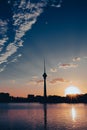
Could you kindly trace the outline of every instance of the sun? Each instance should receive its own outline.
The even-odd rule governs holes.
[[[74,86],[70,86],[66,88],[65,91],[65,95],[71,95],[80,94],[81,92],[79,91],[81,90]]]

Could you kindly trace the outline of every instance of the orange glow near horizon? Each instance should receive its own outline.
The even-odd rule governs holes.
[[[20,84],[8,84],[8,86],[6,82],[6,84],[2,84],[0,88],[0,92],[3,92],[8,93],[12,96],[19,97],[27,97],[28,94],[39,95],[43,96],[43,88],[44,90],[43,86],[43,83],[37,84],[32,85],[34,84],[27,85],[23,84],[22,85]],[[55,83],[57,84],[50,84],[48,81],[47,83],[47,93],[48,97],[50,95],[65,96],[66,93],[64,92],[69,88],[68,86],[67,88],[65,87],[70,85],[67,83],[61,84],[63,83],[59,84]],[[76,92],[75,90],[74,93],[72,91],[72,94],[74,94],[78,93],[76,94],[84,93],[82,94],[86,93],[86,88],[81,86],[86,86],[86,84],[82,85],[83,84],[78,85],[80,84],[73,83],[77,86],[79,87],[72,86],[75,87]],[[71,89],[70,91],[66,94],[70,94],[71,93]]]
[[[79,94],[81,94],[80,89],[76,88],[78,87],[72,86],[70,86],[66,88],[65,91],[65,95],[66,95]]]

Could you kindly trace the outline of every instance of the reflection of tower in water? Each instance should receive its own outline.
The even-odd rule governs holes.
[[[47,130],[47,104],[43,104],[44,114],[44,130]]]

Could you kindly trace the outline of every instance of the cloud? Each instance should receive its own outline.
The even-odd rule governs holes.
[[[17,62],[18,61],[18,57],[19,58],[23,55],[21,54],[17,54],[19,55],[15,56],[14,60],[13,58],[11,62],[8,63],[14,62]]]
[[[74,63],[76,61],[80,61],[82,59],[80,57],[77,57],[73,58]]]
[[[43,11],[43,7],[44,7],[46,3],[41,1],[41,2],[36,3],[32,3],[28,1],[24,0],[19,1],[21,2],[17,1],[14,1],[13,10],[13,30],[15,30],[15,36],[13,42],[8,44],[6,47],[5,51],[0,55],[0,64],[7,63],[8,65],[8,60],[10,56],[11,56],[15,53],[17,52],[18,48],[23,46],[23,42],[24,42],[22,39],[26,32],[30,30],[32,27],[32,25],[36,23],[37,19],[37,18]],[[0,39],[0,51],[4,50],[3,49],[4,44],[8,41],[8,38],[6,34],[8,29],[8,22],[6,21],[2,21],[4,20],[0,19],[0,35],[2,35],[2,39]],[[14,60],[16,61],[15,58]]]
[[[0,72],[3,72],[5,70],[6,66],[5,64],[4,66],[0,68]]]
[[[0,64],[5,63],[3,62],[7,62],[7,58],[13,54],[17,51],[17,49],[16,45],[13,44],[15,43],[11,43],[7,46],[6,50],[7,51],[0,56]]]
[[[21,57],[23,55],[21,54],[20,54],[16,57]]]
[[[62,3],[62,0],[57,1],[59,0],[53,0],[52,3],[51,7],[52,6],[53,7],[60,8]]]
[[[15,41],[13,42],[17,43],[18,41],[18,46],[20,46],[19,44],[21,40],[21,39],[25,34],[25,33],[31,29],[33,24],[35,24],[37,20],[37,18],[43,11],[43,7],[45,6],[45,2],[32,3],[29,1],[26,2],[26,0],[21,0],[20,4],[17,3],[20,3],[16,1],[14,5],[14,13],[13,18],[14,24],[13,24],[15,28]]]
[[[4,35],[7,31],[8,29],[8,25],[7,27],[8,23],[7,20],[4,20],[0,19],[0,35]]]
[[[5,37],[1,39],[0,40],[0,46],[1,46],[5,45],[3,44],[6,43],[8,39],[9,38]]]
[[[60,63],[59,68],[63,69],[76,68],[78,67],[78,64],[68,63],[63,63],[65,64],[61,64]]]
[[[12,19],[12,24],[13,22],[12,28],[13,26],[12,31],[14,31],[14,37],[12,40],[7,34],[7,33],[9,29],[9,23],[10,25],[9,19],[4,20],[0,19],[0,37],[1,35],[0,42],[0,53],[1,51],[0,58],[0,64],[4,64],[3,63],[6,65],[12,62],[9,60],[11,60],[15,62],[16,60],[13,55],[13,54],[17,53],[19,48],[22,47],[23,47],[23,43],[24,43],[23,37],[25,36],[26,32],[30,30],[35,23],[37,22],[37,18],[40,16],[44,9],[44,8],[49,2],[45,0],[39,0],[35,2],[33,1],[27,0],[29,1],[25,0],[21,0],[19,1],[17,0],[12,2],[13,6],[12,4],[12,11],[13,11],[12,13],[13,15],[11,19]],[[51,1],[51,5],[50,6],[60,7],[62,2],[63,1],[59,0],[58,5],[56,1],[55,3],[55,0],[52,0],[54,1]],[[11,2],[11,0],[8,0],[8,4],[12,3]],[[7,43],[9,43],[5,45],[7,46],[4,46],[6,42]],[[9,57],[13,56],[13,59]]]
[[[39,79],[40,80],[36,80],[38,78],[36,78],[33,80],[31,80],[25,84],[28,85],[39,85],[43,83],[43,80]]]
[[[56,68],[51,68],[50,71],[54,73],[58,71],[57,70]]]
[[[66,80],[62,78],[55,78],[50,81],[51,84],[60,83],[66,83],[71,81],[67,80]]]
[[[7,34],[8,26],[7,28],[8,24],[7,20],[4,20],[0,19],[0,51],[1,53],[4,48],[5,42],[6,44],[9,38],[8,39]],[[7,62],[6,53],[4,54],[0,54],[0,64],[5,63],[3,62]],[[4,71],[4,70],[6,66],[3,66],[0,71],[0,72]]]
[[[38,79],[38,76],[32,76],[32,79]]]
[[[7,36],[8,25],[8,21],[6,20],[4,20],[0,19],[0,53],[3,49],[5,44],[8,40],[9,38]],[[0,57],[1,57],[1,56],[0,55]]]
[[[43,83],[43,80],[37,80],[36,83],[38,84]]]
[[[36,85],[36,82],[31,80],[31,81],[28,82],[24,85],[31,86]]]

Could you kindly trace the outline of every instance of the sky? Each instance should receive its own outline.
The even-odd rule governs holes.
[[[43,95],[43,78],[42,76],[44,72],[44,58],[46,63],[47,81],[47,95],[57,95],[64,96],[66,88],[72,85],[76,87],[83,93],[87,93],[87,35],[87,0],[0,0],[0,92],[7,92],[14,96],[21,96],[25,97],[29,94],[39,95]]]

